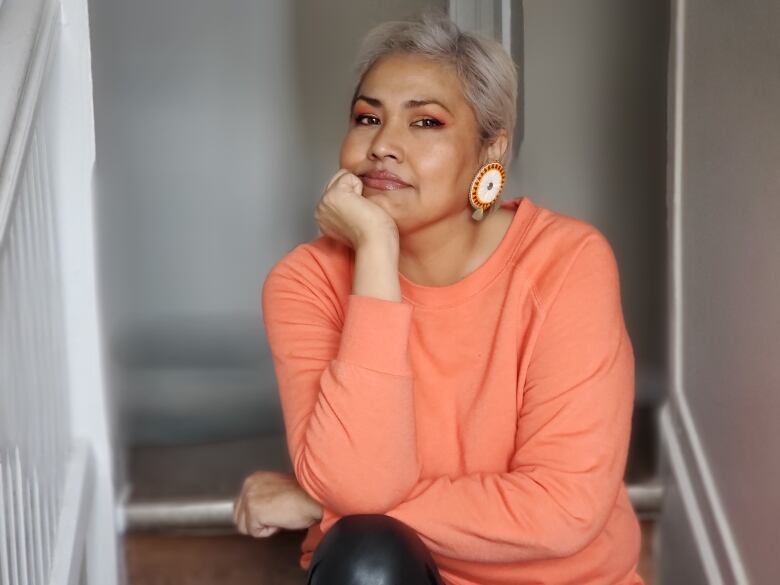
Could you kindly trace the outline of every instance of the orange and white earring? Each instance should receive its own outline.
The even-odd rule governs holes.
[[[486,213],[497,200],[503,189],[506,178],[506,173],[502,164],[497,161],[492,161],[482,166],[476,174],[471,184],[469,195],[469,200],[471,205],[474,210],[472,218],[477,221],[481,221]]]

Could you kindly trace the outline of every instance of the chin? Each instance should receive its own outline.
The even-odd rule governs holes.
[[[389,208],[394,206],[405,205],[409,196],[408,189],[396,190],[384,190],[365,187],[364,188],[362,193],[364,197],[369,198],[378,204],[382,202],[384,203],[383,207]]]
[[[398,221],[399,217],[403,216],[409,204],[409,200],[405,198],[406,196],[393,191],[367,189],[363,191],[363,196],[380,207],[391,216],[394,220]]]

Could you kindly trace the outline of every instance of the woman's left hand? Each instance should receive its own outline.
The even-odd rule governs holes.
[[[240,533],[259,538],[273,535],[281,529],[296,530],[309,527],[321,518],[321,507],[298,484],[294,476],[284,473],[269,471],[257,471],[245,479],[240,494],[234,503],[233,519],[237,529]]]

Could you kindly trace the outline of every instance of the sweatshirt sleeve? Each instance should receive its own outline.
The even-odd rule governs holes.
[[[623,480],[629,440],[634,396],[634,354],[623,320],[616,262],[608,242],[600,234],[583,242],[549,305],[540,304],[542,322],[530,358],[517,425],[516,449],[506,472],[469,474],[458,477],[439,477],[420,480],[401,504],[386,513],[413,527],[432,551],[448,557],[479,562],[518,562],[569,556],[590,544],[607,522]]]
[[[408,352],[408,340],[412,316],[412,305],[350,294],[342,320],[331,298],[324,298],[311,283],[275,270],[265,280],[262,296],[263,319],[275,369],[289,452],[296,478],[306,492],[325,507],[341,515],[360,513],[383,513],[401,501],[418,479],[420,469],[416,447],[413,377]]]

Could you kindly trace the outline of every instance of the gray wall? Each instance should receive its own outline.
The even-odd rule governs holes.
[[[258,291],[270,266],[292,246],[317,234],[311,214],[325,182],[338,166],[338,148],[348,120],[348,103],[353,85],[352,62],[360,38],[371,24],[412,13],[429,3],[445,7],[446,0],[361,1],[151,0],[91,0],[102,282],[113,379],[120,390],[127,433],[133,443],[209,440],[283,430],[272,372],[262,333]],[[666,5],[656,0],[525,0],[523,36],[516,30],[513,53],[525,70],[524,139],[510,173],[507,196],[528,195],[541,204],[592,222],[608,235],[620,262],[626,318],[638,358],[640,391],[663,375],[664,216]]]
[[[713,585],[708,580],[703,561],[697,548],[697,543],[691,523],[687,517],[679,485],[675,479],[664,470],[664,475],[668,478],[664,483],[664,491],[662,501],[663,512],[655,527],[653,549],[655,556],[657,585]]]
[[[543,205],[593,223],[605,233],[614,248],[619,263],[625,316],[636,354],[640,393],[651,390],[648,385],[665,371],[664,293],[666,285],[666,204],[665,200],[666,74],[668,34],[668,2],[655,0],[524,0],[524,41],[521,48],[513,37],[513,53],[519,62],[518,47],[524,52],[524,138],[510,172],[509,193],[527,195]]]
[[[686,432],[682,438],[692,444],[696,435],[703,448],[703,460],[689,459],[686,466],[706,484],[702,466],[709,467],[715,490],[752,584],[776,583],[778,579],[777,545],[780,538],[780,435],[777,431],[780,414],[780,262],[780,46],[780,4],[774,0],[752,0],[740,2],[688,0],[685,17],[682,140],[682,180],[678,213],[681,224],[681,308],[680,384],[672,405]],[[672,550],[662,560],[666,574],[672,575],[687,562]],[[699,500],[705,522],[713,520],[715,503],[706,499]],[[715,547],[718,551],[726,535],[710,531]],[[718,559],[727,575],[729,559],[718,553]],[[671,531],[680,510],[669,510]]]
[[[100,264],[113,379],[120,388],[130,440],[164,440],[202,432],[230,432],[232,427],[277,423],[268,413],[276,406],[271,382],[260,378],[259,290],[264,272],[297,238],[299,226],[301,178],[291,154],[301,146],[302,132],[295,114],[292,14],[285,2],[136,1],[96,0],[90,2],[95,96]]]
[[[132,443],[161,443],[194,440],[209,440],[283,431],[272,367],[262,332],[259,291],[270,266],[298,242],[317,236],[312,214],[324,183],[337,169],[339,143],[347,124],[352,81],[351,63],[362,33],[373,24],[410,13],[429,3],[422,0],[385,1],[245,0],[90,0],[96,123],[98,212],[101,278],[111,377],[121,394],[127,435]]]

